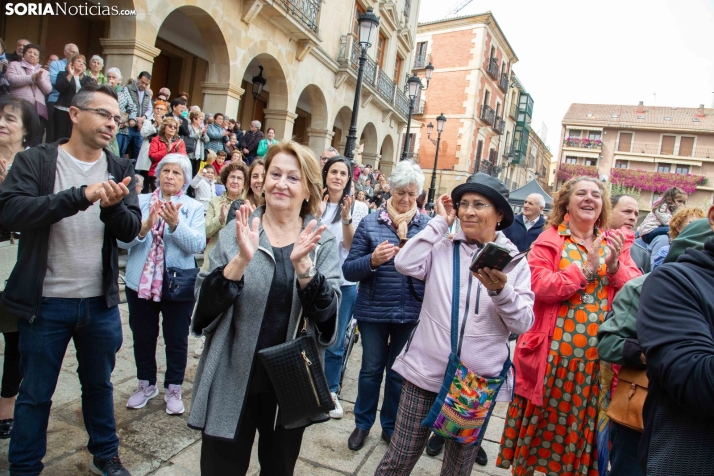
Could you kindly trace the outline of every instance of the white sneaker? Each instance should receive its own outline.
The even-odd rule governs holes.
[[[193,354],[195,358],[200,358],[203,352],[205,343],[205,337],[202,337],[200,346],[195,350]]]
[[[127,408],[138,409],[145,407],[148,401],[158,395],[158,389],[156,385],[149,385],[149,382],[145,380],[140,380],[139,385],[136,392],[131,396],[127,402]]]
[[[335,409],[329,412],[329,416],[334,419],[339,419],[343,418],[344,414],[344,410],[339,401],[338,397],[336,393],[332,392],[331,395],[335,408]]]
[[[179,415],[184,413],[185,409],[182,401],[181,392],[181,385],[172,385],[170,384],[168,389],[166,389],[165,397],[166,407],[166,413],[170,415]]]

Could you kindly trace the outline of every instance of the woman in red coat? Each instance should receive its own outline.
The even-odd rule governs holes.
[[[598,179],[587,177],[578,177],[567,181],[557,194],[544,231],[534,243],[529,258],[532,275],[532,289],[535,294],[534,326],[518,339],[513,366],[517,368],[516,395],[508,410],[497,466],[508,469],[511,465],[516,476],[532,475],[534,471],[567,476],[598,476],[597,421],[600,390],[600,364],[597,351],[597,331],[607,312],[616,292],[629,280],[641,274],[628,253],[635,236],[628,230],[601,231],[608,228],[611,206],[607,191]]]
[[[152,193],[156,188],[156,184],[155,169],[159,162],[169,153],[177,153],[186,155],[186,150],[184,141],[178,137],[178,122],[172,117],[165,117],[159,127],[158,133],[151,141],[149,149],[149,157],[151,161],[151,165],[148,172],[150,189]]]

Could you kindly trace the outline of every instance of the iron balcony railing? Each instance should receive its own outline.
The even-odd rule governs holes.
[[[505,129],[505,122],[502,117],[498,116],[496,116],[493,128],[495,132],[499,134],[503,134]]]
[[[518,104],[514,103],[513,105],[512,103],[509,109],[509,113],[508,116],[514,120],[516,120],[518,115]]]
[[[573,137],[567,137],[564,141],[564,146],[571,147],[583,148],[600,150],[602,147],[602,140],[598,139],[581,138]]]
[[[491,107],[487,105],[483,105],[481,113],[480,119],[485,122],[489,125],[492,126],[494,125],[495,117],[495,112]]]
[[[318,33],[318,18],[321,4],[321,0],[282,0],[282,4],[287,11],[301,21],[311,30],[316,33]]]
[[[417,114],[419,115],[424,114],[425,104],[426,100],[422,99],[415,105],[413,112],[413,114]]]
[[[405,118],[407,118],[409,114],[409,99],[406,95],[402,90],[397,88],[395,94],[394,105],[396,110]]]
[[[376,79],[376,74],[378,69],[376,61],[367,55],[367,60],[365,66],[363,80],[368,84],[375,87]],[[352,44],[351,64],[353,69],[358,70],[359,66],[359,61],[361,53],[361,47],[358,41],[353,40],[352,39]]]
[[[671,146],[656,144],[633,142],[635,143],[625,142],[621,143],[618,141],[615,146],[615,153],[626,153],[650,155],[662,155],[682,157],[689,157],[714,159],[714,148],[694,147],[688,144],[684,146]]]
[[[377,90],[380,95],[389,102],[392,102],[394,94],[396,88],[396,84],[381,68],[378,73],[377,82]]]
[[[414,68],[412,69],[424,69],[429,63],[430,59],[430,55],[429,55],[425,53],[420,53],[422,54],[416,54],[415,57],[414,64]]]
[[[507,73],[502,73],[499,80],[498,85],[503,91],[507,91],[509,86],[509,78]]]
[[[489,75],[492,79],[497,80],[499,79],[499,68],[498,59],[496,58],[491,58],[489,62],[487,71]]]

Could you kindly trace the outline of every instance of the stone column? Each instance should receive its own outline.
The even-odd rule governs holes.
[[[115,67],[119,68],[122,74],[124,84],[128,78],[136,78],[140,72],[145,71],[151,72],[153,67],[154,58],[160,54],[161,50],[153,46],[136,39],[126,39],[100,38],[100,43],[103,48],[103,54],[106,58],[104,71],[111,67]]]
[[[389,177],[391,175],[393,168],[397,165],[398,157],[395,161],[395,157],[394,156],[390,157],[383,157],[379,165],[379,169],[385,176]],[[398,156],[400,154],[394,154]],[[425,183],[429,183],[426,180]]]
[[[379,169],[378,165],[379,159],[380,158],[382,157],[378,154],[367,153],[363,152],[361,155],[361,163],[365,164],[365,165],[369,164],[372,165],[373,169],[375,168]]]
[[[227,117],[235,117],[237,116],[240,99],[245,91],[242,89],[232,84],[212,82],[202,82],[201,85],[204,96],[203,111],[222,111]]]
[[[309,148],[319,157],[324,150],[331,146],[331,142],[334,135],[334,131],[310,128],[307,129],[308,143]]]
[[[265,132],[270,127],[275,128],[275,137],[279,140],[288,139],[286,140],[292,139],[293,127],[297,114],[289,111],[272,109],[264,109],[265,123],[261,129]]]

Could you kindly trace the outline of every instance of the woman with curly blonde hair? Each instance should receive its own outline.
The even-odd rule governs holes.
[[[602,182],[592,177],[578,177],[570,180],[558,191],[544,231],[534,243],[529,256],[532,290],[535,294],[535,325],[519,338],[515,352],[514,365],[517,369],[515,396],[508,409],[497,466],[507,469],[513,465],[513,474],[519,476],[532,475],[534,471],[567,476],[598,476],[597,418],[600,389],[600,364],[597,351],[597,331],[616,293],[627,281],[640,274],[629,253],[629,248],[634,241],[634,235],[626,230],[602,231],[608,228],[611,210],[609,195]]]

